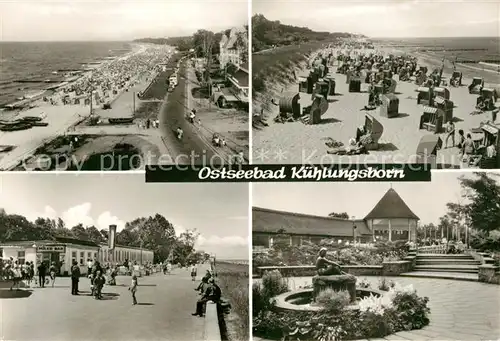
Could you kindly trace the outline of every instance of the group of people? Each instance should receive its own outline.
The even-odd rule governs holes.
[[[149,118],[145,120],[141,120],[137,121],[137,127],[141,129],[159,128],[159,120],[157,119],[151,119]]]
[[[449,148],[449,142],[451,139],[451,147],[459,147],[461,157],[467,162],[471,157],[478,154],[478,148],[485,148],[484,153],[485,157],[491,159],[496,157],[497,152],[495,142],[493,138],[487,146],[479,146],[477,147],[472,138],[472,134],[470,133],[465,134],[464,130],[460,129],[458,131],[458,143],[456,143],[456,130],[455,125],[452,121],[448,121],[445,126],[446,133],[445,142],[445,148]]]
[[[54,261],[49,265],[44,261],[37,266],[35,272],[35,263],[29,261],[23,262],[19,260],[14,260],[12,256],[7,260],[2,262],[1,270],[3,279],[11,281],[10,291],[14,289],[19,290],[22,283],[27,286],[30,287],[32,283],[38,284],[39,288],[44,288],[46,283],[47,284],[51,283],[52,287],[54,286],[58,269],[56,264]],[[38,276],[38,281],[35,277],[36,273]],[[47,274],[50,277],[47,279]]]
[[[220,287],[216,283],[214,274],[208,269],[206,273],[200,283],[194,290],[198,292],[201,297],[197,300],[196,307],[196,311],[191,315],[195,316],[204,317],[206,310],[206,305],[210,300],[214,303],[219,303],[222,295]],[[194,265],[191,271],[191,275],[194,281],[196,277],[196,271],[192,270],[197,268]]]
[[[110,61],[105,62],[84,76],[72,83],[59,89],[56,93],[49,97],[43,99],[53,105],[77,104],[90,104],[88,100],[88,94],[93,93],[92,99],[95,104],[107,103],[123,89],[134,84],[134,79],[137,75],[148,74],[154,71],[156,66],[167,61],[171,54],[165,46],[148,46],[140,49],[126,56]],[[83,103],[79,99],[84,99]]]

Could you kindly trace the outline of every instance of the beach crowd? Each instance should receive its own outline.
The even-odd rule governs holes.
[[[137,83],[139,78],[144,77],[148,80],[154,79],[155,72],[159,71],[159,65],[167,62],[173,52],[168,46],[142,46],[137,50],[125,56],[113,60],[107,61],[90,71],[84,73],[79,79],[56,90],[54,94],[43,98],[43,101],[56,105],[90,105],[92,99],[92,105],[100,106],[110,106],[112,101],[121,93]]]

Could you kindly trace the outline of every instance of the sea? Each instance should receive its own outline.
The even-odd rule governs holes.
[[[124,55],[133,49],[129,42],[0,42],[0,107],[16,101],[20,97],[37,93],[56,83],[64,81],[67,71],[81,71],[92,67],[108,58]]]
[[[458,62],[462,62],[477,63],[481,61],[500,64],[500,37],[444,37],[442,38],[394,38],[372,39],[375,42],[401,47],[405,47],[412,50],[414,49],[423,52],[429,52],[439,56],[454,60],[456,58]]]

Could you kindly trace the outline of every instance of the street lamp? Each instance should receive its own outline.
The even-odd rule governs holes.
[[[356,243],[356,229],[357,227],[355,223],[355,218],[353,215],[352,219],[353,227],[352,226],[353,230],[353,244],[355,247]]]

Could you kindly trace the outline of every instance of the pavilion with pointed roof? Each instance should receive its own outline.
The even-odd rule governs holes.
[[[393,188],[390,188],[370,212],[366,216],[364,220],[372,233],[374,240],[389,240],[387,241],[403,240],[414,241],[416,237],[416,230],[419,218],[408,206],[405,202]]]
[[[290,245],[301,245],[305,240],[316,243],[324,239],[332,239],[344,242],[355,240],[359,242],[407,240],[416,241],[416,230],[419,218],[408,206],[394,189],[390,188],[364,219],[344,219],[265,209],[254,206],[252,216],[252,236],[254,248],[265,247],[271,247],[276,237],[284,234],[289,236]]]

